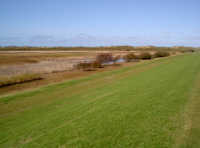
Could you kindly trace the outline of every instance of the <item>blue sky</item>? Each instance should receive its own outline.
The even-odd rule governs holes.
[[[122,45],[127,45],[140,46],[146,45],[169,46],[181,45],[188,46],[200,46],[200,0],[0,0],[0,46],[12,45],[23,46],[23,45],[36,46],[99,46]]]

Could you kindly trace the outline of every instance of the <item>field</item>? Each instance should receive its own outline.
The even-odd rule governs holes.
[[[0,75],[3,76],[12,76],[29,73],[50,73],[56,71],[61,71],[68,70],[72,69],[73,65],[81,61],[82,60],[88,59],[93,57],[97,54],[95,53],[68,53],[64,53],[45,51],[47,52],[21,52],[23,53],[14,52],[10,53],[6,52],[4,53],[0,52]]]
[[[56,148],[54,147],[65,148],[71,147],[78,148],[87,148],[94,147],[101,148],[116,147],[161,148],[179,148],[195,148],[200,147],[200,143],[199,139],[200,135],[200,106],[200,53],[192,53],[181,55],[141,62],[137,64],[123,67],[113,70],[94,74],[89,76],[60,83],[54,84],[28,91],[6,96],[0,98],[0,147],[4,148],[15,147],[37,148],[41,147]]]
[[[92,53],[78,52],[80,53],[74,52],[60,52],[60,53],[55,51],[55,52],[48,51],[38,52],[17,52],[15,51],[11,52],[7,51],[3,52],[1,50],[0,54],[1,58],[0,59],[0,66],[5,65],[9,65],[16,64],[16,65],[32,63],[37,63],[44,60],[58,59],[61,58],[70,58],[75,57],[73,58],[82,57],[90,57],[97,54],[90,52]]]
[[[49,73],[62,71],[71,70],[73,67],[73,65],[85,60],[91,59],[95,58],[97,54],[102,53],[102,50],[101,52],[95,51],[87,52],[81,51],[83,52],[75,51],[25,51],[0,51],[0,76],[13,76],[21,74],[32,73]],[[123,55],[130,52],[122,52],[118,51],[114,52],[112,51],[113,56],[114,55]],[[112,52],[110,51],[104,51],[107,52]]]

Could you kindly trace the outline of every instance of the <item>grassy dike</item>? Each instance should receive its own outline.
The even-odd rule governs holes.
[[[187,54],[178,56],[143,62],[131,67],[125,67],[117,70],[96,74],[83,78],[53,85],[34,90],[3,97],[0,98],[0,147],[4,148],[15,147],[25,147],[29,148],[34,147],[46,147],[50,148],[61,147],[67,147],[84,148],[95,147],[99,148],[106,147],[140,147],[154,148],[173,147],[199,147],[198,138],[200,134],[199,119],[199,109],[197,104],[200,104],[199,98],[200,98],[199,88],[200,66],[200,54]]]

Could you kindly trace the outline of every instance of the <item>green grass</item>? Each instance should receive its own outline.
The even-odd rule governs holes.
[[[200,95],[199,91],[200,85],[200,54],[186,54],[180,56],[165,58],[157,60],[146,61],[133,66],[125,67],[118,70],[95,74],[91,76],[58,84],[52,85],[35,90],[16,94],[0,98],[0,147],[4,148],[15,147],[25,148],[40,147],[46,147],[50,148],[61,147],[87,148],[92,147],[102,148],[117,147],[121,148],[134,147],[159,148],[184,147],[193,148],[200,147],[199,139],[200,135],[199,116]]]

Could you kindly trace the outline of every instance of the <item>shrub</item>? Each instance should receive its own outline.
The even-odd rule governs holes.
[[[96,61],[100,63],[104,63],[109,62],[113,60],[113,58],[112,54],[108,53],[105,53],[97,55],[96,60]]]
[[[87,62],[80,62],[82,63],[78,63],[76,66],[77,69],[84,70],[88,70],[92,68],[91,63]]]
[[[151,54],[147,52],[145,52],[141,53],[138,57],[139,59],[148,60],[152,58]]]
[[[102,64],[101,63],[97,61],[92,61],[94,62],[82,62],[76,65],[75,68],[80,69],[78,70],[91,71],[96,69],[94,68],[103,68]]]
[[[103,68],[102,64],[100,62],[96,61],[95,61],[91,63],[92,68]]]
[[[170,56],[169,52],[163,51],[158,51],[152,56],[155,58],[161,57],[165,57]]]
[[[182,52],[185,53],[195,52],[195,50],[193,49],[183,49]]]
[[[123,57],[126,62],[130,62],[134,59],[138,59],[138,58],[135,54],[131,53],[128,54]]]

